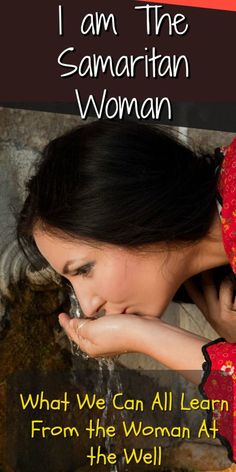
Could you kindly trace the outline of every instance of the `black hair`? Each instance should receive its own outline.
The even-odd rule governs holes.
[[[75,129],[64,135],[53,140],[47,145],[37,166],[36,172],[27,185],[28,195],[20,215],[17,229],[18,239],[25,248],[34,241],[32,235],[36,223],[40,223],[51,231],[59,231],[71,238],[80,238],[129,247],[137,247],[158,242],[171,243],[192,243],[201,239],[208,233],[216,208],[217,182],[218,178],[217,167],[219,163],[209,154],[199,154],[184,146],[180,141],[158,127],[134,122],[116,122],[103,120],[94,122]]]

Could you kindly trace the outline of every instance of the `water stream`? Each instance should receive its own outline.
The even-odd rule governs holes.
[[[106,406],[102,414],[101,421],[101,425],[105,427],[109,416],[109,424],[115,424],[117,420],[114,409],[110,407],[112,403],[112,398],[114,391],[118,393],[123,391],[121,379],[119,373],[115,368],[116,364],[117,356],[112,358],[100,358],[96,359],[98,366],[98,381],[96,387],[96,392],[99,394],[105,390],[105,398]],[[84,316],[74,291],[72,287],[69,292],[70,306],[69,313],[71,317],[83,318]],[[110,465],[110,472],[121,472],[126,470],[124,457],[121,454],[117,459],[117,463],[113,465]],[[71,341],[71,350],[74,355],[83,357],[83,359],[89,359],[89,356],[80,349],[75,343]],[[107,436],[105,439],[105,448],[108,454],[115,451],[114,450],[113,438]],[[128,412],[120,411],[121,417],[125,420]],[[102,316],[105,313],[99,313],[98,316]]]

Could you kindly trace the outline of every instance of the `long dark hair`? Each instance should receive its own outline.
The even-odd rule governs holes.
[[[27,248],[33,241],[32,235],[35,224],[39,222],[52,231],[58,230],[72,238],[80,238],[84,240],[93,240],[130,247],[136,247],[159,242],[174,243],[192,243],[201,239],[208,233],[216,207],[217,182],[218,176],[216,170],[218,163],[210,154],[196,154],[171,135],[156,127],[134,122],[97,121],[77,128],[52,141],[47,145],[37,166],[36,172],[27,185],[28,194],[18,222],[17,233],[20,244]]]

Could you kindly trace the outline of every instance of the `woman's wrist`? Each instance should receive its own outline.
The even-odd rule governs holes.
[[[204,361],[204,357],[202,352],[202,348],[209,340],[201,337],[177,327],[167,324],[159,319],[141,318],[138,328],[139,332],[139,347],[138,351],[150,356],[172,370],[180,371],[185,377],[195,383],[199,383],[202,375],[202,365]]]

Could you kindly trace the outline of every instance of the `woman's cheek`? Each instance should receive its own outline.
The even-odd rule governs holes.
[[[97,281],[97,285],[99,294],[107,301],[120,303],[126,299],[130,290],[130,282],[125,279],[123,274],[118,271],[105,270],[101,276],[99,281]]]

